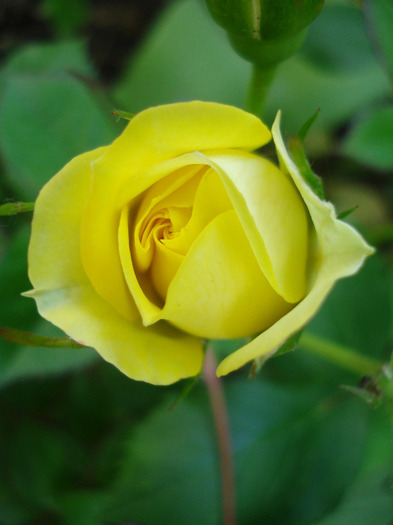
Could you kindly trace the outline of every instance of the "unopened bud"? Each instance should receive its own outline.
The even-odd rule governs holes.
[[[324,0],[206,0],[207,6],[215,21],[226,30],[233,46],[239,54],[259,67],[267,67],[275,65],[287,58],[299,48],[305,36],[305,30],[322,9]]]

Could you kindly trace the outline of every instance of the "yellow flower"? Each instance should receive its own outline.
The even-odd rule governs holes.
[[[218,367],[218,374],[226,374],[256,358],[273,354],[283,342],[307,323],[316,312],[336,280],[355,272],[372,250],[352,227],[336,219],[332,205],[319,199],[306,184],[286,150],[280,134],[278,118],[273,127],[273,136],[280,160],[280,169],[268,160],[251,152],[270,140],[270,132],[258,118],[239,109],[214,103],[189,102],[151,108],[137,115],[113,144],[76,157],[47,183],[36,202],[29,253],[29,277],[35,289],[28,294],[34,297],[41,315],[64,330],[72,338],[94,348],[106,359],[132,378],[158,384],[167,384],[199,373],[203,358],[203,338],[233,338],[258,334],[252,341],[226,358]]]

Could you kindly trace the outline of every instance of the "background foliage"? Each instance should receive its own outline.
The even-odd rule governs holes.
[[[5,525],[83,525],[139,523],[155,525],[218,525],[221,513],[218,459],[211,412],[202,382],[172,410],[168,410],[184,385],[162,388],[131,381],[88,349],[24,348],[0,341],[0,524]],[[155,2],[154,17],[147,19],[152,5],[133,2],[42,0],[18,4],[20,11],[8,1],[0,9],[2,63],[0,73],[0,200],[34,200],[43,184],[74,155],[111,141],[125,125],[110,114],[115,107],[133,113],[155,104],[195,99],[211,100],[243,106],[250,66],[232,52],[224,33],[209,18],[201,0]],[[329,1],[311,26],[305,44],[297,55],[281,65],[268,100],[265,121],[270,125],[278,108],[282,109],[285,136],[295,132],[318,107],[321,111],[306,141],[306,150],[339,212],[359,206],[349,218],[379,250],[358,275],[339,284],[307,331],[387,362],[392,348],[393,176],[393,9],[391,0]],[[239,524],[304,525],[387,525],[392,523],[392,433],[384,410],[373,410],[339,385],[356,385],[360,378],[307,352],[300,344],[296,351],[269,361],[252,382],[245,369],[224,379],[234,450]],[[0,224],[0,324],[55,336],[59,332],[39,318],[32,301],[19,295],[29,289],[26,262],[30,215],[3,217]],[[218,355],[227,354],[236,342],[215,344]],[[30,30],[18,32],[18,21],[23,19]]]

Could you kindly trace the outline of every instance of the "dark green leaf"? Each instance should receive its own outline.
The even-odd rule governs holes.
[[[27,247],[29,236],[29,227],[23,227],[17,231],[14,237],[6,248],[5,253],[0,260],[0,295],[7,300],[0,301],[0,320],[2,324],[17,325],[50,338],[62,336],[62,332],[39,317],[33,300],[20,295],[31,287],[27,274]],[[89,365],[99,359],[98,354],[90,348],[52,348],[17,346],[13,343],[0,339],[0,387],[10,384],[21,379],[31,378],[54,374],[60,374],[79,369]]]
[[[390,74],[393,80],[393,33],[392,29],[393,11],[393,5],[391,0],[363,0],[362,5],[363,11],[370,41],[378,58]]]
[[[42,9],[50,20],[57,33],[62,36],[68,36],[80,28],[87,20],[89,12],[86,0],[44,0],[42,4]]]
[[[115,523],[138,521],[155,525],[201,525],[215,525],[220,522],[220,497],[218,475],[218,463],[215,452],[214,433],[208,407],[198,406],[189,397],[169,412],[167,403],[160,407],[149,417],[134,429],[126,443],[126,453],[121,466],[120,474],[111,491],[111,500],[106,513],[104,521]]]
[[[217,101],[242,106],[249,74],[249,65],[234,53],[224,34],[220,34],[215,23],[211,20],[202,3],[191,0],[180,2],[170,2],[148,36],[132,59],[113,95],[117,105],[133,113],[153,105],[197,99]]]
[[[363,476],[348,492],[338,507],[326,518],[315,525],[348,525],[350,524],[363,525],[377,524],[386,525],[390,524],[393,514],[393,494],[391,486],[392,476],[391,465],[388,464],[374,469]]]
[[[360,162],[381,170],[389,170],[393,168],[393,149],[392,145],[393,127],[393,106],[390,106],[378,109],[369,114],[355,125],[344,141],[343,146],[343,153],[355,159]]]
[[[22,199],[33,200],[44,183],[76,155],[106,144],[114,138],[114,124],[100,107],[92,91],[76,77],[67,72],[72,70],[85,75],[90,73],[81,45],[68,44],[50,44],[27,47],[11,58],[4,70],[4,93],[0,103],[1,120],[0,127],[0,139],[6,175],[10,184]]]
[[[389,344],[389,338],[392,315],[392,310],[390,302],[389,289],[386,285],[387,277],[387,272],[380,258],[375,255],[368,260],[363,268],[357,275],[339,282],[327,299],[319,315],[314,318],[309,325],[310,332],[319,334],[329,340],[335,341],[376,359],[387,360],[386,349]]]
[[[336,71],[351,71],[355,72],[370,65],[374,59],[364,28],[361,12],[354,4],[346,3],[327,3],[319,16],[309,27],[303,52],[308,59],[312,61],[314,65],[321,69]]]

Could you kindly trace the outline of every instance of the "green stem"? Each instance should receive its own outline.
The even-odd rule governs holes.
[[[234,472],[230,432],[227,408],[220,378],[217,377],[216,372],[217,364],[212,349],[207,346],[203,373],[203,377],[209,396],[216,430],[217,442],[220,459],[222,487],[223,525],[235,525],[236,521],[235,500],[235,491]]]
[[[319,356],[357,375],[372,375],[377,373],[381,370],[383,363],[377,360],[360,354],[350,348],[344,346],[331,341],[326,340],[316,335],[305,332],[301,335],[300,347],[309,352]]]
[[[256,66],[253,66],[252,72],[249,85],[246,102],[246,109],[257,116],[261,116],[266,102],[268,92],[275,74],[276,66],[273,66],[269,68],[260,68]]]

